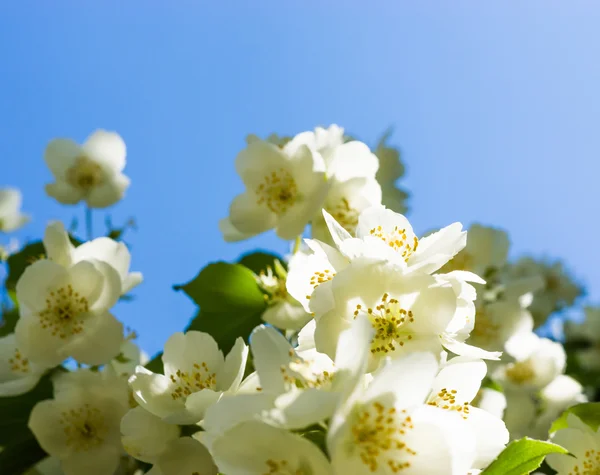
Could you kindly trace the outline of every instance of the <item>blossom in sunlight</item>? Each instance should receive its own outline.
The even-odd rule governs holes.
[[[60,390],[55,386],[54,399],[40,402],[33,408],[29,420],[29,426],[41,446],[49,455],[60,459],[62,469],[65,475],[104,475],[114,473],[119,464],[122,451],[120,431],[120,421],[129,408],[127,385],[119,378],[107,376],[103,373],[96,373],[86,370],[81,370],[60,376]]]
[[[32,389],[37,383],[47,368],[29,361],[26,355],[23,354],[17,345],[15,334],[10,334],[0,338],[0,397],[13,396],[25,393]]]
[[[513,390],[524,391],[536,391],[545,387],[564,371],[566,363],[566,355],[562,345],[545,338],[541,338],[533,333],[524,333],[512,338],[506,345],[507,354],[515,360],[497,368],[494,373],[493,377],[502,384],[507,391]]]
[[[136,367],[136,372],[129,381],[135,399],[144,409],[170,423],[181,424],[192,424],[201,420],[207,408],[218,401],[223,392],[234,391],[239,387],[245,367],[248,348],[239,337],[228,355],[224,357],[213,337],[206,333],[195,331],[189,331],[185,334],[180,332],[173,334],[166,342],[162,358],[165,374],[155,374],[141,366]]]
[[[124,416],[121,422],[120,428],[122,436],[121,438],[124,449],[128,454],[137,459],[149,463],[155,463],[158,457],[167,450],[170,443],[178,439],[180,435],[180,431],[179,426],[167,423],[158,417],[138,406],[130,410]]]
[[[577,348],[576,355],[578,362],[584,369],[595,371],[600,370],[600,307],[588,307],[584,309],[585,319],[580,323],[576,323],[568,320],[565,324],[565,332],[567,341],[581,343],[581,348]]]
[[[535,321],[536,327],[542,325],[553,312],[561,310],[574,304],[575,301],[583,292],[582,288],[567,274],[561,262],[550,262],[543,260],[538,260],[528,257],[524,257],[508,267],[508,274],[512,279],[536,276],[541,277],[543,283],[543,287],[535,292],[532,304],[530,305],[529,309]]]
[[[301,234],[308,223],[320,208],[327,192],[328,185],[326,181],[324,159],[316,152],[311,151],[307,146],[300,146],[291,151],[287,145],[282,149],[265,141],[257,140],[252,142],[236,157],[236,169],[246,187],[246,191],[235,198],[231,204],[228,218],[220,223],[221,231],[227,231],[225,238],[234,237],[233,229],[241,235],[250,236],[275,228],[277,235],[283,239],[290,240]]]
[[[448,272],[454,270],[467,270],[483,276],[487,279],[491,273],[496,272],[503,268],[507,260],[510,242],[506,232],[496,228],[478,224],[474,224],[469,227],[467,240],[465,248],[456,255],[442,268],[442,272]]]
[[[212,453],[220,471],[229,475],[300,474],[323,475],[332,475],[332,470],[329,462],[319,448],[308,440],[286,430],[268,425],[259,421],[246,421],[237,425],[215,440],[212,446]],[[351,471],[347,473],[357,473]]]
[[[382,194],[382,204],[388,208],[398,213],[407,213],[406,201],[409,195],[406,192],[397,186],[397,180],[404,175],[404,166],[400,158],[400,153],[398,149],[390,146],[386,143],[392,131],[387,131],[381,138],[374,152],[379,160],[379,168],[375,177],[381,186]]]
[[[204,475],[217,475],[219,472],[208,450],[198,441],[190,437],[181,437],[168,445],[163,453],[158,458],[155,464],[151,470],[146,473],[149,475],[193,474]]]
[[[436,358],[431,353],[413,353],[402,358],[393,360],[379,371],[366,389],[359,386],[339,408],[331,420],[327,440],[327,445],[335,473],[370,474],[406,473],[418,474],[425,473],[433,475],[464,474],[472,467],[476,457],[476,443],[472,428],[458,411],[444,409],[428,402],[438,369]]]
[[[131,256],[125,244],[106,237],[100,237],[75,247],[70,240],[69,236],[61,222],[56,221],[50,223],[46,229],[43,241],[48,259],[65,267],[69,267],[81,261],[101,261],[111,266],[119,275],[121,280],[122,294],[127,293],[142,282],[142,274],[138,272],[129,272]]]
[[[30,220],[29,216],[21,213],[22,196],[20,191],[15,188],[2,188],[0,191],[0,232],[4,232],[6,233],[14,231],[25,225]]]
[[[121,137],[116,133],[103,130],[96,130],[81,146],[70,139],[54,139],[47,146],[44,158],[55,179],[54,183],[46,185],[47,194],[63,204],[76,204],[83,200],[90,208],[103,208],[113,205],[123,198],[124,194],[130,183],[129,178],[122,173],[126,163],[126,146]]]
[[[292,330],[298,330],[304,326],[312,317],[305,310],[300,303],[289,294],[286,287],[287,276],[287,272],[280,262],[276,260],[273,267],[268,267],[266,272],[262,271],[256,278],[259,286],[264,293],[267,308],[262,316],[263,320],[272,325],[281,329]]]
[[[552,441],[568,450],[570,454],[550,454],[546,459],[547,463],[560,475],[575,474],[588,475],[586,474],[594,475],[600,472],[600,426],[595,430],[583,422],[576,415],[570,414],[567,417],[567,428],[559,430],[552,436]]]
[[[121,278],[114,268],[102,261],[81,261],[69,267],[65,267],[55,262],[43,259],[35,262],[27,267],[17,283],[16,290],[20,316],[15,329],[18,347],[31,361],[41,365],[50,366],[59,364],[69,356],[84,364],[97,365],[106,363],[118,354],[123,340],[123,325],[110,313],[110,309],[117,301],[121,293]]]

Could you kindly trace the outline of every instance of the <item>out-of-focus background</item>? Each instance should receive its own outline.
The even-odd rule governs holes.
[[[83,232],[83,207],[64,207],[45,196],[44,187],[52,178],[41,157],[48,140],[62,135],[81,141],[97,127],[120,132],[129,147],[126,173],[133,180],[126,199],[111,209],[95,212],[95,234],[103,233],[106,214],[119,226],[134,216],[139,229],[124,236],[133,254],[133,270],[143,271],[146,281],[134,291],[135,300],[117,305],[115,314],[140,333],[139,343],[150,353],[159,350],[170,333],[181,330],[195,311],[194,305],[171,285],[189,281],[208,261],[234,258],[257,247],[285,253],[288,245],[270,233],[239,244],[224,243],[216,225],[227,214],[229,202],[243,187],[234,170],[234,157],[243,148],[245,135],[292,134],[336,122],[353,135],[373,145],[387,128],[394,127],[391,143],[400,146],[407,173],[401,185],[411,193],[409,218],[420,233],[453,222],[494,224],[510,232],[513,257],[527,253],[560,257],[588,289],[590,301],[600,298],[599,225],[597,217],[600,138],[600,3],[590,1],[543,0],[391,2],[285,2],[272,0],[227,2],[135,0],[71,1],[4,0],[0,4],[0,186],[19,186],[24,194],[24,211],[33,215],[33,221],[15,235],[22,243],[41,236],[48,220],[78,218]]]

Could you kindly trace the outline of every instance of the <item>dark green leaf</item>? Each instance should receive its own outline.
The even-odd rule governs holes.
[[[265,305],[263,294],[258,286],[252,271],[242,265],[218,262],[207,266],[191,281],[186,284],[173,287],[177,290],[182,290],[197,304],[206,312],[217,313],[223,313],[230,312],[233,319],[238,311],[255,313],[263,310]]]
[[[558,445],[548,442],[526,438],[511,442],[501,454],[483,471],[481,475],[525,475],[530,473],[540,467],[547,454],[555,453],[568,454],[568,451]]]
[[[17,309],[12,309],[3,312],[1,321],[0,326],[0,338],[14,332],[15,327],[17,322],[19,318],[19,313]]]
[[[164,369],[162,359],[162,352],[160,352],[151,359],[145,366],[148,370],[153,372],[156,373],[161,373],[161,375],[164,371]]]
[[[26,267],[37,260],[45,256],[45,249],[41,241],[37,241],[29,244],[24,247],[17,253],[13,254],[7,259],[8,273],[5,284],[7,289],[12,290],[16,288],[16,284]]]
[[[5,447],[0,453],[0,473],[3,475],[20,475],[24,473],[47,456],[46,452],[42,449],[30,431],[27,431],[26,433],[13,437],[9,446]]]
[[[600,402],[595,402],[593,403],[584,403],[573,406],[567,409],[553,424],[549,432],[553,433],[557,431],[568,427],[567,419],[569,414],[572,414],[578,417],[581,421],[589,426],[594,431],[596,431],[600,425]]]
[[[262,271],[266,270],[269,265],[272,269],[274,266],[274,261],[278,260],[285,266],[283,259],[275,254],[259,251],[260,252],[249,253],[244,255],[240,258],[238,262],[251,270],[258,275]]]

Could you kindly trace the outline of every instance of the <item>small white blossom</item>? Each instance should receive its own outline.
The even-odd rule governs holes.
[[[133,457],[144,462],[151,463],[155,463],[159,456],[167,450],[170,443],[178,439],[180,434],[179,426],[167,423],[139,406],[126,413],[121,421],[120,427],[122,444],[126,452]]]
[[[226,231],[225,238],[236,236],[233,230],[238,230],[238,238],[242,235],[253,236],[274,228],[279,237],[290,241],[301,234],[308,223],[321,206],[327,190],[327,183],[325,177],[325,166],[320,155],[304,145],[288,153],[287,145],[283,150],[272,144],[258,139],[250,143],[236,158],[236,169],[246,187],[246,191],[234,199],[230,207],[229,217],[220,224],[221,230]]]
[[[60,459],[63,472],[67,475],[104,475],[114,473],[119,464],[122,451],[120,432],[120,421],[128,409],[128,393],[126,384],[121,379],[84,370],[62,376],[59,390],[55,387],[54,399],[40,402],[33,408],[29,421],[29,426],[41,446],[49,455]]]
[[[29,216],[21,213],[22,196],[20,191],[15,188],[2,188],[0,191],[0,232],[8,233],[16,230],[25,225],[30,220]]]
[[[46,185],[46,193],[62,204],[76,204],[83,200],[92,208],[104,208],[112,205],[122,199],[131,181],[122,173],[126,162],[126,147],[121,137],[114,132],[108,132],[104,130],[97,130],[87,138],[83,145],[79,145],[71,139],[54,139],[48,145],[45,152],[45,160],[55,179],[55,183]]]
[[[181,474],[202,475],[217,475],[219,472],[208,450],[198,441],[190,437],[182,437],[170,443],[162,454],[158,458],[157,462],[147,474],[150,475],[177,475]]]
[[[229,475],[299,474],[324,475],[332,475],[331,465],[319,448],[306,439],[283,429],[274,427],[258,421],[246,421],[237,425],[215,440],[212,446],[212,454],[220,471]]]
[[[42,365],[50,366],[59,364],[70,356],[82,363],[93,365],[104,364],[117,355],[123,340],[123,326],[109,311],[121,294],[121,278],[114,268],[102,261],[81,261],[68,268],[48,260],[39,260],[27,267],[17,283],[16,290],[20,316],[15,329],[17,344],[30,361]]]
[[[114,268],[121,278],[122,294],[127,293],[142,282],[142,274],[138,272],[129,272],[131,257],[130,253],[125,244],[106,237],[101,237],[74,247],[70,240],[69,236],[61,222],[56,221],[49,224],[46,229],[43,241],[47,256],[51,260],[65,267],[69,267],[84,260],[91,261],[95,260],[103,262]]]
[[[245,367],[248,350],[242,339],[238,338],[234,346],[225,359],[212,336],[206,333],[195,331],[184,333],[175,333],[166,342],[163,357],[165,375],[153,373],[141,366],[136,367],[136,372],[129,380],[136,401],[148,411],[169,423],[182,424],[192,424],[201,420],[207,408],[218,401],[223,392],[234,391],[239,387]]]
[[[46,367],[37,365],[29,360],[18,348],[15,335],[10,334],[0,338],[0,397],[13,396],[25,393],[33,389],[45,371]]]
[[[557,431],[552,437],[552,441],[568,450],[570,454],[551,454],[547,456],[546,460],[549,465],[561,475],[577,474],[586,475],[588,474],[593,475],[600,472],[600,427],[595,430],[583,422],[573,414],[568,414],[567,419],[568,427]]]

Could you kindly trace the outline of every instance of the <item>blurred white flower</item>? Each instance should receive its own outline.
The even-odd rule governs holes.
[[[281,239],[292,240],[302,233],[305,227],[322,205],[328,187],[325,176],[325,167],[322,157],[305,146],[301,146],[291,151],[285,146],[283,150],[272,144],[261,140],[251,142],[236,158],[236,169],[246,187],[246,191],[234,199],[230,206],[229,217],[221,221],[220,226],[226,239],[259,234],[273,228]]]
[[[220,471],[229,475],[300,474],[323,475],[332,475],[331,467],[328,460],[318,447],[308,440],[286,430],[268,425],[259,421],[246,421],[237,425],[215,440],[212,446],[212,454]]]
[[[180,424],[195,424],[202,419],[207,408],[218,401],[224,391],[236,391],[240,384],[245,367],[248,349],[239,337],[226,359],[211,335],[196,331],[189,331],[185,334],[180,332],[174,334],[166,341],[163,357],[165,375],[153,373],[141,366],[136,367],[136,372],[129,380],[136,401],[145,409],[169,423]]]
[[[182,437],[170,443],[165,450],[159,457],[152,469],[146,474],[151,475],[178,475],[180,474],[217,475],[219,471],[216,466],[208,450],[196,439],[189,437]]]
[[[100,261],[109,265],[120,275],[122,288],[121,293],[125,294],[141,283],[143,278],[141,272],[129,272],[131,257],[130,252],[124,243],[115,241],[107,237],[100,237],[75,247],[71,242],[62,222],[55,221],[50,223],[46,229],[43,241],[48,259],[65,267],[69,267],[81,261]]]
[[[179,426],[167,423],[139,406],[130,410],[126,413],[121,421],[120,427],[122,444],[126,452],[133,457],[144,462],[151,463],[155,463],[159,456],[167,450],[170,443],[178,439],[180,434]]]
[[[29,421],[29,426],[42,448],[50,455],[60,459],[64,475],[104,475],[114,473],[118,466],[122,451],[120,431],[120,421],[128,409],[128,397],[127,386],[118,378],[108,376],[102,373],[96,373],[86,370],[81,370],[62,377],[60,390],[55,389],[54,399],[40,402],[33,408]]]
[[[121,278],[114,268],[102,261],[81,261],[68,268],[46,259],[35,262],[27,267],[17,283],[16,290],[20,316],[15,329],[18,347],[30,361],[43,366],[50,366],[59,364],[68,357],[72,357],[79,362],[92,365],[105,364],[118,354],[123,340],[123,326],[109,311],[121,294]]]
[[[2,188],[0,191],[0,232],[8,233],[16,230],[25,225],[31,218],[27,215],[21,213],[22,196],[20,190],[13,188]]]
[[[552,437],[552,441],[568,450],[570,454],[551,454],[547,456],[546,461],[560,475],[575,474],[588,475],[586,474],[594,475],[600,472],[600,426],[595,430],[583,422],[573,414],[568,414],[567,419],[568,427],[557,431]]]
[[[14,334],[10,334],[0,338],[0,397],[13,396],[25,393],[33,389],[47,368],[44,366],[40,366],[32,362],[21,352],[17,346],[16,338]]]
[[[112,205],[122,199],[131,181],[122,173],[126,162],[126,147],[121,137],[116,133],[103,130],[97,130],[87,138],[83,145],[79,145],[71,139],[54,139],[47,146],[44,158],[55,179],[55,183],[46,185],[47,194],[63,204],[76,204],[83,200],[92,208],[104,208]]]

